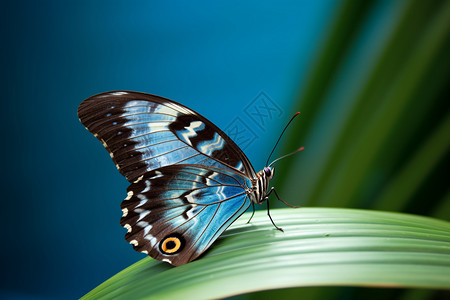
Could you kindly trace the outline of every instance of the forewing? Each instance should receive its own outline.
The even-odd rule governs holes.
[[[239,170],[250,177],[254,177],[255,171],[241,149],[220,129],[201,115],[178,103],[158,96],[143,93],[118,91],[104,93],[93,96],[82,102],[78,109],[78,115],[83,125],[99,139],[110,154],[119,171],[131,182],[147,172],[169,165],[182,164],[199,164]]]
[[[121,205],[123,213],[121,224],[129,231],[124,238],[133,245],[135,250],[148,254],[155,259],[167,261],[176,266],[187,263],[195,259],[209,247],[225,229],[247,209],[250,204],[247,194],[247,189],[252,186],[250,179],[243,177],[239,173],[213,167],[197,165],[175,165],[161,168],[149,172],[128,187],[128,195]],[[165,245],[171,246],[171,238],[180,240],[180,247],[172,253],[165,252]]]

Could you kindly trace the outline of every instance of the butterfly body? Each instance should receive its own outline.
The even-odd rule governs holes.
[[[262,204],[266,199],[267,193],[268,195],[269,181],[273,178],[274,172],[274,168],[270,167],[265,167],[265,168],[257,173],[255,178],[252,181],[252,189],[249,193],[249,196],[252,202],[256,204]]]
[[[274,168],[266,167],[257,174],[241,149],[222,131],[207,119],[179,103],[157,96],[135,92],[116,91],[104,93],[90,97],[81,103],[78,110],[80,120],[90,132],[102,142],[119,170],[131,183],[127,190],[127,196],[121,205],[123,215],[120,222],[127,231],[125,238],[138,251],[177,266],[192,261],[205,251],[229,225],[237,219],[252,203],[259,204],[264,202],[268,194],[269,181],[273,178]]]

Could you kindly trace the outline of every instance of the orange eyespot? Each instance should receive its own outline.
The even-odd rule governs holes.
[[[166,237],[161,243],[161,244],[160,248],[163,253],[168,254],[173,254],[177,252],[181,249],[182,245],[182,240],[181,242],[180,238],[173,236],[168,236],[170,237]]]

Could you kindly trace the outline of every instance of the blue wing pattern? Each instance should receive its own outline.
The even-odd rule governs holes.
[[[178,103],[161,97],[143,93],[133,92],[117,91],[99,94],[91,97],[81,103],[78,110],[78,116],[87,129],[93,133],[102,143],[109,152],[119,171],[131,182],[148,172],[166,166],[180,164],[199,164],[239,171],[252,178],[255,176],[255,171],[243,152],[229,137],[216,126],[201,115]]]
[[[142,252],[160,260],[167,261],[176,266],[184,264],[195,259],[209,247],[226,228],[246,210],[251,203],[247,195],[247,191],[251,186],[251,180],[240,173],[226,169],[199,165],[172,165],[148,172],[128,187],[128,195],[121,205],[123,213],[121,224],[129,231],[124,238],[133,245],[136,251]],[[175,253],[165,253],[161,249],[161,243],[168,236],[180,237],[182,244],[180,250]]]

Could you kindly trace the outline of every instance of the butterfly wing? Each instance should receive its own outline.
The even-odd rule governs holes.
[[[250,203],[246,190],[252,185],[250,179],[244,177],[238,172],[208,166],[196,165],[172,165],[148,172],[141,178],[129,186],[127,197],[122,203],[123,216],[120,223],[129,231],[124,238],[131,243],[136,251],[145,253],[156,259],[166,261],[176,266],[187,263],[195,259],[209,247],[225,229],[247,209]]]
[[[251,178],[255,177],[255,171],[243,152],[227,135],[216,126],[201,115],[178,103],[161,97],[143,93],[133,92],[118,91],[99,94],[91,97],[82,102],[78,109],[78,115],[84,126],[98,138],[109,152],[119,171],[131,182],[148,172],[165,166],[177,164],[199,164],[239,170]]]

